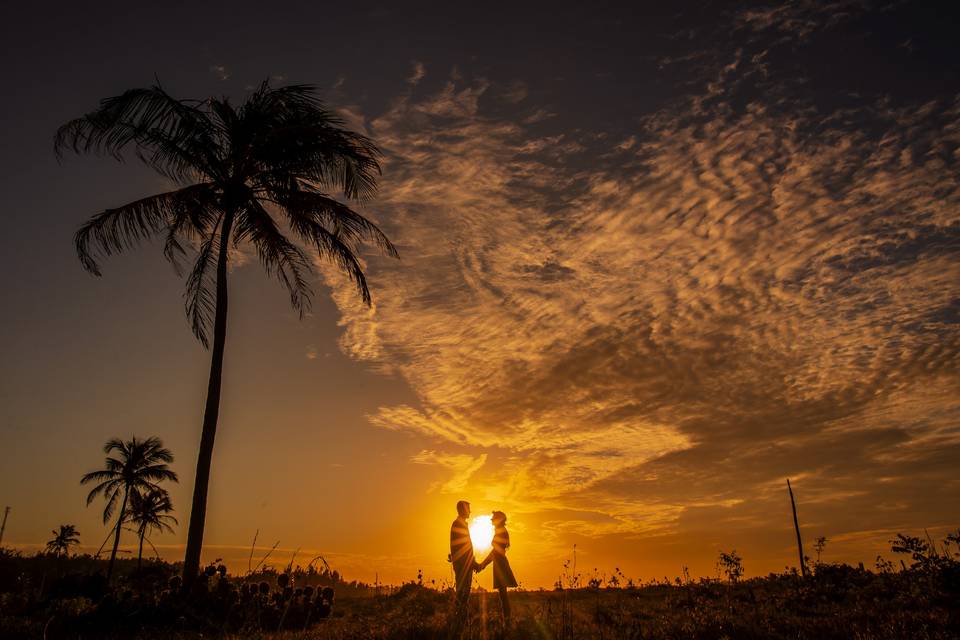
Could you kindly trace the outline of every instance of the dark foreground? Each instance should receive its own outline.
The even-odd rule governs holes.
[[[514,615],[510,629],[502,629],[497,595],[483,592],[474,594],[464,638],[601,639],[878,638],[960,638],[960,562],[944,558],[901,565],[881,564],[873,571],[842,565],[819,565],[807,579],[788,573],[730,583],[712,580],[685,584],[656,584],[633,588],[588,588],[511,593]],[[101,583],[68,575],[50,577],[59,563],[81,559],[26,558],[3,553],[0,562],[0,638],[229,638],[316,639],[365,638],[380,639],[447,638],[453,595],[413,583],[388,591],[342,580],[330,571],[296,571],[284,578],[269,570],[238,579],[213,573],[204,586],[185,597],[170,580],[176,567],[156,562],[138,574],[128,567],[113,589],[104,589]],[[43,563],[43,577],[30,573]]]

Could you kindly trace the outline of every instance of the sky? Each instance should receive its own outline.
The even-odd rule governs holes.
[[[361,209],[396,242],[400,261],[365,254],[374,305],[365,308],[344,276],[318,263],[314,311],[301,320],[249,252],[239,254],[230,275],[231,301],[220,424],[214,456],[203,562],[221,558],[240,572],[278,543],[266,564],[304,563],[319,553],[351,580],[450,580],[447,531],[458,499],[468,499],[475,513],[505,510],[512,543],[509,558],[523,587],[550,587],[576,548],[579,570],[644,579],[715,574],[718,551],[737,549],[750,576],[798,564],[786,480],[793,482],[804,542],[827,536],[823,560],[871,564],[897,532],[941,534],[959,526],[960,392],[960,60],[954,35],[957,16],[918,2],[801,1],[778,4],[717,2],[497,4],[463,8],[424,4],[218,3],[107,3],[12,7],[0,40],[7,73],[0,158],[5,198],[0,253],[4,312],[0,317],[0,504],[12,507],[3,543],[36,550],[60,523],[76,524],[85,550],[96,550],[108,533],[78,478],[103,463],[102,443],[112,436],[159,436],[174,453],[180,484],[170,489],[182,526],[153,540],[169,560],[182,556],[209,363],[183,314],[183,285],[154,244],[105,262],[101,279],[85,274],[72,250],[72,234],[89,215],[171,186],[135,163],[52,154],[56,126],[95,108],[98,99],[158,80],[177,97],[230,96],[239,102],[259,81],[312,83],[353,129],[371,136],[385,152],[379,196]]]

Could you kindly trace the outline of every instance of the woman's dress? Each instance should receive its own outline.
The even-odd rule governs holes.
[[[495,534],[492,542],[493,568],[493,585],[495,589],[518,587],[518,584],[506,556],[506,549],[510,546],[509,535],[505,527],[496,527]]]

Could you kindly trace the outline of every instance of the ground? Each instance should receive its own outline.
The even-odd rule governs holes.
[[[499,598],[495,592],[474,591],[462,639],[477,640],[508,638],[545,640],[604,639],[811,639],[960,639],[960,553],[942,551],[920,539],[899,536],[892,550],[911,557],[911,562],[893,562],[878,558],[875,569],[817,562],[808,577],[792,572],[742,579],[737,564],[722,578],[642,584],[592,581],[584,588],[576,576],[566,576],[554,590],[510,591],[513,616],[508,627],[501,622]],[[187,590],[178,577],[180,565],[151,560],[139,569],[134,559],[119,560],[111,584],[106,584],[105,561],[87,556],[58,557],[50,554],[25,555],[0,549],[0,639],[15,640],[30,638],[169,638],[187,640],[203,638],[254,638],[266,640],[417,639],[450,638],[454,592],[413,581],[393,588],[348,581],[328,567],[262,569],[239,576],[229,576],[225,567],[213,565]]]

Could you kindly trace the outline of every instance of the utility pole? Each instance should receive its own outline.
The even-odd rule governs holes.
[[[788,490],[790,497],[797,541],[800,564],[801,572],[802,576],[806,577],[808,573],[805,562],[800,531],[798,521],[794,495],[788,478],[787,480]]]
[[[7,520],[11,507],[6,506],[4,512],[3,520],[0,526],[0,546],[2,546],[2,542],[6,524]]]

